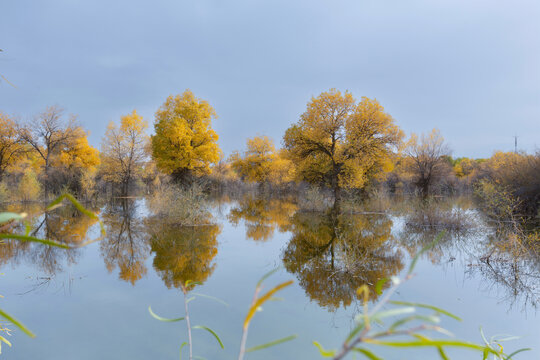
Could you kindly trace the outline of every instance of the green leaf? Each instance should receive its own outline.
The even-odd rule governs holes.
[[[8,222],[14,220],[21,220],[25,218],[26,216],[26,214],[21,214],[10,212],[3,212],[1,213],[0,214],[0,224]]]
[[[47,206],[46,210],[50,210],[54,208],[58,205],[65,199],[69,200],[80,212],[91,218],[97,219],[100,225],[102,235],[106,234],[105,233],[105,228],[103,222],[99,218],[97,214],[87,209],[80,203],[70,194],[66,193],[61,195]]]
[[[411,315],[413,316],[406,317],[396,321],[389,327],[389,331],[393,331],[400,326],[412,321],[416,320],[420,320],[426,322],[434,323],[435,324],[440,322],[440,318],[436,316]]]
[[[445,231],[441,231],[436,238],[432,243],[427,245],[420,250],[413,258],[409,267],[407,274],[408,275],[412,274],[417,262],[421,255],[433,248],[442,238],[445,234]]]
[[[448,356],[447,356],[442,347],[438,346],[440,347],[437,347],[437,349],[442,360],[449,360]]]
[[[383,360],[383,359],[375,355],[375,354],[368,350],[363,348],[353,348],[352,350],[356,352],[358,352],[366,356],[368,359],[373,360]]]
[[[286,342],[293,340],[298,337],[296,336],[298,335],[293,335],[279,339],[260,345],[249,348],[246,351],[246,353],[249,352],[257,351],[263,349],[280,344]]]
[[[0,233],[0,239],[13,239],[21,241],[34,242],[61,248],[67,249],[71,248],[66,244],[62,243],[51,240],[37,238],[32,236],[27,235],[13,234],[2,233],[1,235]]]
[[[486,349],[493,354],[499,355],[500,354],[489,348],[476,344],[458,340],[428,340],[396,342],[390,341],[382,341],[374,339],[365,339],[365,342],[378,345],[393,347],[436,347],[445,346],[463,348],[467,348],[482,351]]]
[[[400,301],[389,301],[389,303],[397,305],[411,306],[429,309],[436,311],[438,313],[445,315],[454,319],[458,321],[462,321],[462,319],[455,315],[447,311],[431,305],[425,304],[408,302]]]
[[[205,326],[199,325],[197,325],[192,328],[197,329],[203,329],[207,331],[213,335],[218,342],[221,348],[224,349],[224,346],[221,340],[217,334],[211,329]]]
[[[375,292],[379,295],[383,294],[382,293],[382,289],[385,283],[386,283],[391,279],[387,278],[380,278],[376,283],[375,288]]]
[[[523,348],[521,349],[520,349],[508,355],[505,360],[510,360],[511,358],[519,353],[526,351],[529,351],[533,349],[529,348]]]
[[[153,312],[150,306],[149,305],[148,309],[151,316],[160,321],[165,322],[175,322],[180,321],[185,319],[185,317],[175,318],[174,319],[166,318],[162,317],[158,315]]]
[[[257,283],[257,287],[261,287],[260,286],[263,282],[266,279],[275,273],[281,268],[279,267],[276,268],[268,272],[260,278],[260,279]]]
[[[182,356],[182,351],[183,347],[187,345],[187,342],[183,342],[180,346],[179,351],[179,360],[181,360]]]
[[[5,338],[2,336],[0,336],[0,341],[5,343],[9,346],[11,347],[12,346],[10,342]]]
[[[365,325],[362,317],[361,321],[362,320],[349,334],[345,341],[345,343],[347,343],[353,339],[363,328],[364,330]]]
[[[413,313],[417,310],[413,307],[404,307],[402,308],[392,309],[376,313],[371,316],[371,320],[378,321],[384,318]],[[356,316],[356,321],[362,320],[364,318],[364,314],[360,314]]]
[[[7,313],[2,310],[0,310],[0,316],[12,323],[29,336],[33,338],[36,336],[19,321]]]
[[[226,302],[216,297],[211,296],[199,293],[192,293],[192,295],[201,297],[213,300],[222,304],[226,306],[230,306]]]
[[[336,351],[337,350],[325,350],[317,341],[313,341],[313,343],[318,349],[322,357],[332,357],[335,355]]]

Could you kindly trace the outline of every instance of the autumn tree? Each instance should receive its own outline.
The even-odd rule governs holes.
[[[165,173],[173,175],[177,180],[188,180],[192,175],[199,176],[211,173],[210,165],[219,162],[221,152],[217,144],[218,136],[211,126],[211,121],[217,117],[213,108],[207,101],[197,98],[190,90],[186,90],[182,95],[169,96],[165,102],[156,113],[154,128],[156,133],[152,137],[152,155],[158,168]]]
[[[339,204],[342,187],[364,187],[373,175],[391,169],[391,156],[401,142],[402,132],[391,117],[377,101],[364,97],[358,104],[349,92],[342,93],[332,88],[330,91],[322,93],[308,103],[306,111],[302,114],[299,121],[288,129],[284,136],[284,143],[292,161],[296,166],[296,174],[301,180],[329,186],[333,189],[336,204]]]
[[[279,184],[291,181],[293,180],[293,167],[292,163],[285,155],[284,150],[276,150],[273,141],[266,136],[257,136],[247,140],[247,150],[242,153],[237,151],[233,152],[229,158],[229,162],[232,168],[244,181],[262,184],[268,183]]]
[[[146,135],[147,123],[135,110],[132,113],[121,117],[120,125],[118,127],[114,122],[110,122],[102,142],[102,153],[101,151],[102,164],[101,171],[103,174],[104,179],[121,185],[122,196],[127,196],[129,187],[134,177],[142,172],[142,168],[147,158],[146,145],[148,141],[148,136]]]
[[[63,116],[63,109],[53,106],[48,108],[31,121],[21,132],[21,137],[43,161],[43,166],[45,178],[45,190],[48,191],[53,183],[57,186],[60,184],[51,177],[51,169],[54,167],[67,166],[67,175],[71,174],[74,166],[80,171],[97,166],[99,163],[98,151],[88,144],[86,132],[76,123],[74,114],[66,121]]]
[[[413,133],[404,150],[407,171],[412,175],[414,184],[421,192],[425,196],[429,194],[430,190],[435,183],[440,180],[451,171],[450,166],[447,160],[450,154],[450,150],[439,130],[434,129],[428,134],[422,134],[419,136]]]
[[[22,140],[18,131],[16,122],[8,116],[0,112],[0,181],[1,181],[7,168],[15,162],[19,154],[23,151]]]

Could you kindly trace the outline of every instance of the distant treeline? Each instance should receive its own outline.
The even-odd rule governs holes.
[[[241,186],[251,183],[263,188],[293,189],[300,183],[309,184],[332,191],[336,204],[341,199],[343,191],[366,195],[375,189],[401,193],[415,193],[423,195],[476,191],[494,214],[509,213],[536,217],[538,213],[540,186],[540,151],[535,154],[495,152],[490,159],[452,158],[450,149],[438,130],[405,138],[404,133],[377,100],[364,97],[359,102],[349,93],[332,89],[311,99],[298,121],[287,129],[282,140],[283,148],[277,148],[267,136],[257,136],[247,140],[246,149],[225,158],[217,143],[218,136],[211,126],[216,114],[209,102],[198,98],[188,89],[182,95],[169,96],[157,111],[154,120],[154,136],[147,135],[148,124],[135,110],[108,125],[99,150],[88,144],[86,131],[72,114],[68,118],[60,107],[49,107],[28,122],[0,113],[0,201],[30,201],[67,191],[77,194],[80,198],[91,199],[98,194],[126,196],[136,191],[151,192],[165,182],[174,181],[184,187],[202,179],[214,187]]]

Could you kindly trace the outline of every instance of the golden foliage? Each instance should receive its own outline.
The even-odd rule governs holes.
[[[296,173],[301,180],[329,185],[335,189],[342,187],[364,187],[370,178],[390,168],[392,153],[397,150],[403,136],[402,132],[391,117],[377,101],[364,97],[358,104],[349,92],[342,93],[332,88],[330,91],[322,93],[308,103],[306,112],[302,114],[300,120],[286,131],[284,142],[291,159],[297,168]]]
[[[247,140],[247,150],[242,154],[236,151],[230,156],[229,161],[234,171],[244,180],[248,182],[282,184],[293,180],[293,165],[291,161],[285,157],[286,153],[283,151],[276,151],[273,141],[269,138],[265,136],[258,136]]]
[[[213,260],[218,251],[217,246],[217,237],[221,230],[219,226],[215,225],[195,226],[186,226],[180,227],[171,225],[157,221],[152,221],[149,227],[151,236],[150,239],[151,251],[155,253],[153,264],[156,271],[161,277],[168,288],[174,287],[181,288],[187,280],[203,283],[212,273],[215,267]]]
[[[73,134],[66,142],[61,150],[58,159],[58,164],[72,170],[78,169],[84,171],[94,172],[99,164],[100,164],[99,151],[93,147],[89,145],[87,135],[82,128],[78,127],[73,130]]]
[[[257,241],[265,241],[271,238],[276,228],[282,232],[289,230],[290,226],[290,219],[297,210],[297,206],[293,202],[276,199],[269,199],[259,198],[247,195],[240,201],[238,205],[232,208],[228,216],[228,221],[237,226],[242,219],[245,223],[246,231],[246,237],[250,238]]]
[[[378,280],[396,275],[403,269],[403,265],[400,252],[396,250],[392,233],[392,220],[386,216],[375,216],[338,214],[332,211],[325,214],[298,212],[292,219],[292,237],[283,253],[283,261],[287,270],[297,276],[299,283],[304,289],[309,297],[320,305],[331,310],[350,305],[357,297],[356,289],[365,284],[371,289],[370,294],[374,300],[379,295],[373,290]]]
[[[147,123],[134,109],[132,113],[121,117],[120,125],[118,127],[114,122],[110,122],[102,142],[102,166],[100,170],[105,180],[124,185],[124,195],[127,194],[127,188],[134,177],[142,174],[143,167],[147,156],[146,149],[149,139],[146,133]]]
[[[156,113],[154,126],[155,134],[152,138],[152,155],[159,169],[168,174],[181,174],[187,171],[197,175],[202,175],[211,173],[210,165],[219,162],[221,152],[217,144],[218,136],[211,126],[211,120],[216,117],[215,111],[207,101],[196,98],[191,91],[187,90],[181,95],[169,96],[165,102]]]
[[[6,169],[16,163],[23,149],[16,122],[6,115],[0,112],[0,180],[1,180]]]
[[[23,201],[28,201],[37,200],[41,194],[41,186],[34,171],[29,168],[24,173],[19,183],[18,188],[18,197]]]

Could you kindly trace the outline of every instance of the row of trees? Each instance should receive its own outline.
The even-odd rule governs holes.
[[[130,114],[121,117],[119,123],[110,122],[101,143],[101,152],[89,144],[87,139],[88,133],[79,125],[75,116],[66,117],[63,110],[56,106],[49,107],[30,121],[22,122],[0,113],[0,181],[5,180],[14,184],[20,183],[24,177],[38,178],[40,182],[35,182],[34,187],[42,187],[46,195],[50,192],[56,193],[66,189],[84,195],[91,193],[95,189],[97,179],[107,183],[116,184],[120,194],[126,196],[135,180],[140,179],[150,183],[159,176],[157,170],[181,180],[194,176],[208,175],[211,171],[210,165],[218,162],[221,156],[221,152],[217,144],[218,135],[211,129],[211,121],[215,116],[215,111],[207,102],[196,98],[189,90],[180,95],[169,97],[156,113],[155,126],[155,135],[151,137],[147,134],[148,124],[135,110]],[[9,174],[9,179],[5,179],[5,174]]]
[[[366,189],[369,185],[386,182],[392,189],[407,183],[424,195],[437,190],[437,186],[450,179],[459,179],[470,184],[487,175],[486,167],[493,167],[496,161],[481,161],[464,158],[453,160],[450,155],[450,149],[437,129],[428,134],[414,135],[405,141],[403,132],[378,101],[364,97],[358,102],[350,93],[332,89],[311,99],[299,120],[287,129],[282,140],[283,147],[279,150],[267,136],[259,136],[247,140],[247,148],[244,152],[235,151],[226,161],[218,145],[218,135],[212,128],[212,122],[216,117],[216,112],[208,102],[198,98],[189,90],[180,95],[168,97],[155,114],[154,136],[147,135],[148,124],[136,111],[121,117],[119,124],[111,121],[102,140],[100,152],[88,144],[87,133],[73,116],[66,119],[61,108],[51,107],[25,124],[0,113],[0,181],[7,172],[18,183],[25,175],[35,173],[46,192],[57,192],[66,186],[72,191],[86,194],[96,188],[96,182],[116,184],[120,194],[126,196],[135,180],[142,180],[148,185],[159,183],[163,173],[183,184],[190,184],[194,178],[213,174],[218,180],[233,179],[251,183],[280,185],[296,182],[306,182],[331,189],[338,205],[343,188]]]

